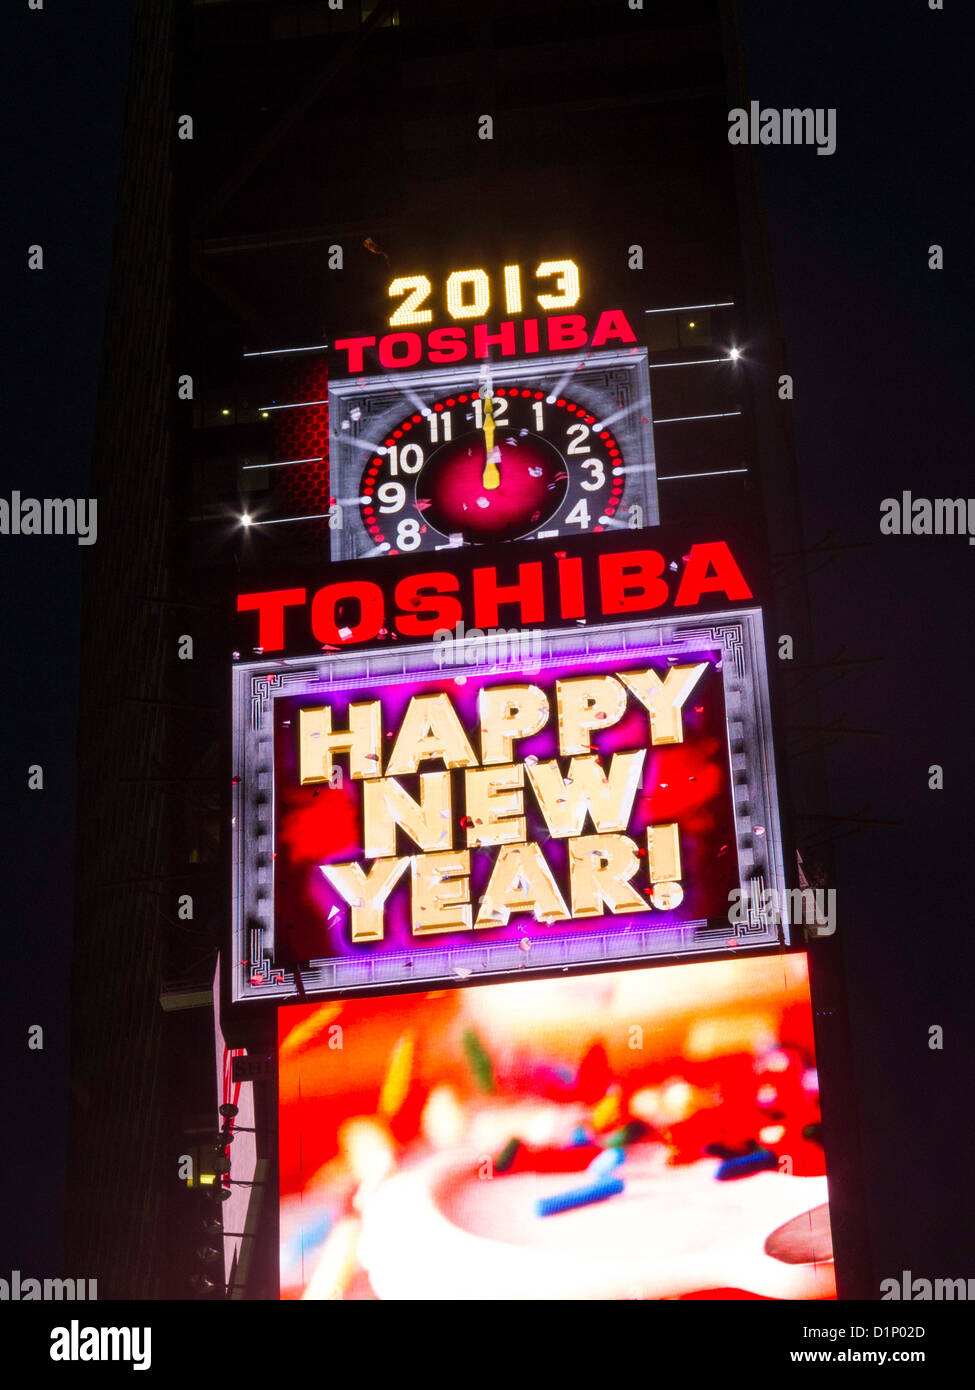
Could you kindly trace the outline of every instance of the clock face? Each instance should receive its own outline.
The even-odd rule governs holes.
[[[440,396],[402,418],[367,460],[361,476],[359,502],[361,521],[377,550],[392,554],[463,544],[486,544],[528,536],[567,535],[601,531],[611,524],[624,492],[624,461],[616,436],[579,402],[532,387],[509,383],[490,392],[483,387]]]

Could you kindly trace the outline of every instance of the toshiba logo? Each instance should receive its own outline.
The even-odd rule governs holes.
[[[499,323],[497,332],[490,332],[487,323],[474,324],[470,331],[464,325],[435,328],[423,337],[414,331],[393,332],[379,339],[369,336],[335,340],[333,350],[345,354],[345,370],[353,374],[366,368],[365,352],[374,349],[380,366],[387,370],[414,367],[423,360],[436,364],[453,363],[469,360],[486,361],[495,353],[501,357],[602,347],[612,343],[636,344],[636,335],[622,310],[605,310],[591,328],[584,315],[572,314]]]
[[[383,584],[373,579],[344,577],[313,591],[304,587],[282,588],[238,595],[237,612],[256,615],[250,644],[266,653],[281,652],[309,635],[321,647],[340,647],[363,643],[392,634],[414,639],[457,628],[462,623],[477,629],[496,629],[503,621],[523,628],[552,621],[582,621],[696,606],[702,599],[736,601],[752,599],[752,591],[726,541],[693,544],[679,562],[667,560],[661,552],[644,548],[599,554],[594,565],[564,553],[502,569],[495,565],[476,567],[463,577],[443,569],[426,569]]]

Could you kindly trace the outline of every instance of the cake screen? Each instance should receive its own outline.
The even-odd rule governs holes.
[[[835,1297],[812,1019],[805,954],[792,953],[297,1006],[279,1009],[280,1279],[284,1299],[803,1299]]]

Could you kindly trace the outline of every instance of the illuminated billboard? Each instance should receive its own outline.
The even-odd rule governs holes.
[[[329,381],[331,426],[330,463],[343,524],[331,537],[341,558],[490,544],[534,534],[539,539],[597,531],[621,522],[633,529],[659,522],[646,351],[634,349],[507,362],[486,366]]]
[[[649,359],[630,312],[618,307],[578,312],[586,277],[575,260],[564,258],[521,264],[395,277],[387,286],[394,307],[386,332],[335,337],[330,344],[282,350],[273,370],[260,352],[251,353],[266,380],[260,418],[269,421],[264,442],[242,464],[242,477],[264,497],[248,507],[249,526],[317,526],[335,561],[486,545],[525,538],[578,537],[621,527],[636,531],[660,521]]]
[[[328,1001],[279,1011],[280,1282],[284,1299],[496,1300],[718,1298],[824,1299],[835,1295],[814,1044],[805,954],[788,954],[390,996],[379,1000]]]
[[[761,610],[742,601],[751,592],[725,546],[724,595],[739,598],[737,606],[710,610],[700,589],[674,585],[672,611],[658,616],[619,615],[596,622],[545,622],[509,629],[437,628],[424,643],[354,643],[371,602],[356,579],[358,621],[343,629],[330,595],[327,622],[348,641],[311,654],[235,664],[235,1000],[302,997],[664,959],[773,947],[788,942],[788,925],[756,909],[732,925],[727,912],[736,891],[757,904],[785,890]],[[637,586],[619,591],[659,605],[646,580],[652,552],[616,549],[619,571]],[[285,641],[279,589],[261,610],[265,639]],[[679,611],[682,591],[693,611]],[[522,574],[522,599],[532,586]]]

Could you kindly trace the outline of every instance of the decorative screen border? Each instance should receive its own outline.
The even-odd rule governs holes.
[[[639,917],[600,919],[602,926],[533,938],[529,958],[516,941],[480,941],[358,957],[338,956],[309,961],[298,970],[276,963],[274,947],[274,700],[280,696],[317,693],[340,686],[381,685],[444,675],[435,644],[327,653],[319,657],[240,663],[233,669],[233,913],[230,1000],[285,1002],[337,994],[349,997],[415,985],[429,989],[474,980],[512,978],[641,962],[701,959],[731,950],[769,949],[790,944],[788,920],[753,905],[737,925],[726,919],[694,920],[649,929]],[[774,759],[762,613],[758,608],[723,613],[641,620],[533,633],[533,649],[540,652],[535,669],[574,657],[680,656],[710,648],[719,653],[725,702],[726,748],[732,793],[739,883],[745,903],[787,902]],[[493,664],[474,662],[466,669],[482,676],[513,669],[508,661]],[[482,641],[489,656],[491,637],[466,641],[468,651]]]

